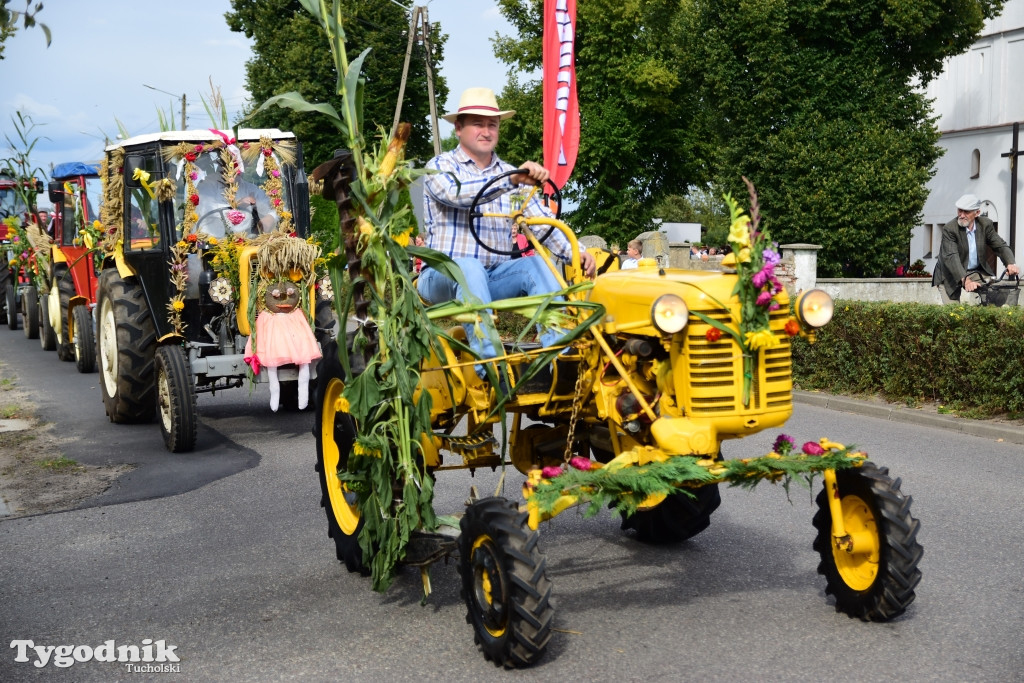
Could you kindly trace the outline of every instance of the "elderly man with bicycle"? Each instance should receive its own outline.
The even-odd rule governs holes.
[[[988,262],[990,251],[999,257],[1006,266],[1006,274],[1013,276],[1019,275],[1013,252],[999,235],[993,222],[981,214],[981,203],[977,196],[966,193],[956,201],[957,218],[943,226],[938,260],[934,271],[932,285],[939,286],[943,303],[959,303],[962,291],[975,292],[989,278],[996,276]]]

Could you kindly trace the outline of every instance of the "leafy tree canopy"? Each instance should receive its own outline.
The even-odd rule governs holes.
[[[682,3],[659,0],[589,0],[578,5],[576,65],[582,128],[579,158],[566,194],[580,207],[568,217],[576,229],[622,242],[651,227],[649,220],[671,195],[685,195],[694,203],[693,188],[710,188],[718,198],[725,192],[745,197],[741,176],[748,176],[757,187],[766,224],[779,242],[814,242],[822,245],[818,266],[823,275],[871,276],[889,272],[894,258],[902,258],[927,196],[926,185],[940,152],[933,114],[918,88],[940,73],[945,59],[965,51],[976,39],[985,21],[1001,12],[1004,0],[694,0]],[[500,8],[519,35],[495,40],[496,55],[511,67],[502,102],[520,113],[503,127],[502,155],[513,162],[541,156],[541,89],[537,80],[520,81],[519,73],[540,73],[543,0],[499,0]]]
[[[337,110],[340,106],[335,88],[337,77],[326,36],[321,26],[303,10],[299,0],[232,0],[232,11],[225,14],[229,28],[254,40],[253,56],[246,64],[247,86],[256,105],[278,94],[297,90],[307,101],[333,104]],[[387,132],[392,125],[408,40],[409,16],[400,6],[388,0],[346,0],[343,5],[347,52],[355,56],[368,47],[373,48],[364,65],[366,81],[363,129],[372,137],[381,126]],[[307,169],[331,158],[335,150],[345,145],[331,123],[322,117],[274,107],[252,115],[246,123],[256,126],[271,126],[293,131],[303,143]],[[433,156],[423,45],[414,44],[400,119],[411,122],[413,128],[407,151],[408,156],[426,158]],[[435,23],[431,28],[431,65],[441,61],[446,38]],[[435,99],[444,102],[449,90],[444,78],[435,74]]]

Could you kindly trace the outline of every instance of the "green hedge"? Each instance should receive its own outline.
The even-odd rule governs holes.
[[[922,401],[937,402],[965,416],[984,417],[1005,413],[1018,418],[1024,411],[1024,312],[1019,308],[1000,308],[960,305],[942,306],[907,303],[886,303],[837,300],[833,321],[821,330],[814,345],[795,337],[793,348],[794,382],[798,388],[841,394],[877,394],[890,401],[913,405]]]

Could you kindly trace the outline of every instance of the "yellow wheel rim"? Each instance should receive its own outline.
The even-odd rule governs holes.
[[[474,582],[473,591],[482,614],[482,625],[492,637],[499,638],[506,632],[508,622],[507,601],[502,594],[499,560],[495,553],[494,543],[489,535],[484,534],[475,539],[471,552],[471,564],[474,574]]]
[[[339,379],[333,378],[329,380],[321,410],[321,443],[323,472],[333,515],[343,533],[350,536],[356,533],[360,517],[357,505],[350,505],[345,496],[349,491],[347,487],[338,477],[337,472],[341,457],[335,438],[335,421],[342,404],[342,393],[346,385]]]
[[[863,591],[871,587],[878,575],[880,556],[880,540],[877,521],[869,505],[857,495],[848,495],[843,497],[841,502],[844,526],[852,544],[850,548],[833,537],[833,555],[838,572],[845,584],[854,590]]]

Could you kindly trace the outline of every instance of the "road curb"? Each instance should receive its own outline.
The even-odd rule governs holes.
[[[794,390],[793,394],[795,402],[814,406],[893,421],[949,430],[969,435],[1012,443],[1024,444],[1024,427],[1016,425],[992,421],[967,419],[949,415],[936,415],[905,407],[883,404],[846,397],[820,393]]]

